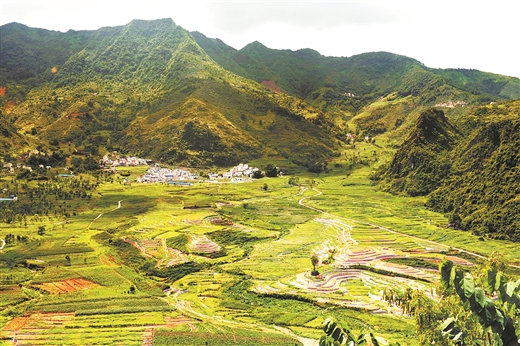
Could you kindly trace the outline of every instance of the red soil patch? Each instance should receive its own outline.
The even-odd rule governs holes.
[[[0,96],[4,97],[6,93],[7,89],[7,87],[1,86],[0,87]]]
[[[73,120],[77,120],[79,117],[81,113],[77,112],[73,112],[68,115],[67,116],[68,119]]]
[[[7,287],[3,287],[1,290],[0,288],[0,295],[6,295],[17,294],[21,293],[21,288],[17,286],[11,286]]]
[[[446,258],[451,261],[455,264],[458,265],[472,266],[475,265],[471,262],[462,258],[454,256],[447,256]]]
[[[41,344],[40,340],[44,340],[50,335],[44,332],[53,328],[61,327],[74,318],[75,314],[73,313],[36,313],[29,316],[15,318],[2,328],[5,333],[3,337],[7,336],[8,339],[17,339],[18,341],[17,345],[28,345]]]
[[[33,285],[38,288],[46,291],[52,294],[64,293],[73,292],[81,290],[94,288],[100,286],[96,283],[82,278],[78,278],[76,279],[71,279],[60,281],[51,282]]]
[[[271,80],[266,80],[268,81],[263,81],[260,83],[269,89],[277,93],[281,92],[281,90],[278,85],[277,85],[275,81]]]
[[[8,100],[5,105],[4,111],[5,110],[7,112],[16,107],[16,103],[12,100]]]
[[[166,316],[163,318],[165,323],[168,328],[171,328],[186,324],[191,325],[191,324],[198,323],[199,322],[195,320],[188,317],[183,316],[179,316],[174,318],[172,317]]]
[[[199,236],[192,236],[191,241],[188,246],[194,253],[201,254],[212,254],[221,251],[222,247],[212,241],[205,235]]]
[[[107,266],[111,267],[114,266],[119,267],[120,265],[116,262],[112,256],[108,255],[104,256],[105,255],[100,255],[100,261]]]
[[[210,223],[212,224],[219,225],[225,225],[230,226],[234,223],[228,220],[223,220],[222,218],[218,217],[219,218],[214,218],[210,219]]]
[[[27,322],[29,318],[30,317],[16,317],[16,318],[7,323],[7,325],[2,328],[3,330],[8,331],[18,331],[24,327]]]

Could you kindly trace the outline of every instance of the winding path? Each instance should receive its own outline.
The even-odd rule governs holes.
[[[92,224],[97,220],[103,215],[105,214],[101,213],[98,216],[92,220],[87,227],[87,230],[89,230]],[[110,210],[106,213],[114,211],[121,208],[121,204],[122,200],[119,200],[118,202],[118,206],[113,209]]]
[[[0,249],[1,251],[5,246],[6,245],[5,240],[1,239],[0,238],[0,242],[2,242],[2,246],[1,244]]]
[[[487,259],[488,257],[480,254],[459,248],[448,245],[431,240],[426,239],[404,233],[390,229],[386,227],[371,223],[352,219],[351,221],[355,222],[360,224],[378,228],[389,232],[395,234],[412,239],[423,242],[425,242],[439,246],[450,248],[453,250],[471,255],[472,256],[482,259]],[[311,189],[317,192],[315,196],[304,197],[299,200],[299,204],[302,206],[320,213],[333,216],[339,219],[342,219],[342,217],[336,216],[320,209],[304,204],[304,202],[306,199],[318,196],[323,192],[316,189]],[[508,266],[520,269],[520,266],[511,264]],[[302,192],[308,189],[304,188]]]

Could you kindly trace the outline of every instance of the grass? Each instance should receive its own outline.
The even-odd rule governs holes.
[[[179,332],[166,330],[157,330],[154,337],[154,345],[197,346],[199,345],[204,346],[208,345],[217,346],[234,345],[247,346],[270,345],[290,346],[301,345],[301,343],[297,342],[293,339],[279,334],[258,332],[247,330],[235,329],[226,333]]]

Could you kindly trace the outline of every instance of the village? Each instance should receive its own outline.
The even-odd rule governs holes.
[[[106,170],[110,168],[114,169],[119,166],[141,166],[148,165],[152,164],[152,160],[126,156],[119,154],[115,151],[108,154],[104,155],[102,159],[100,159],[100,166]]]
[[[114,151],[103,156],[99,161],[99,167],[104,170],[116,173],[118,168],[126,167],[149,166],[147,173],[135,180],[139,183],[169,183],[187,181],[197,181],[206,178],[211,182],[215,182],[222,179],[228,180],[233,183],[240,182],[251,181],[255,172],[259,171],[257,167],[252,167],[247,164],[241,163],[222,173],[217,173],[211,172],[201,177],[187,169],[176,168],[172,169],[163,167],[158,163],[154,163],[154,160],[140,158],[133,156],[127,156]],[[3,168],[14,174],[16,168],[21,169],[27,169],[32,171],[32,167],[19,164],[4,163]],[[72,176],[74,175],[61,174],[58,176]],[[50,169],[52,167],[48,166],[44,168]],[[184,185],[180,183],[174,183],[178,185]],[[44,166],[40,165],[41,169]]]
[[[439,103],[435,104],[435,107],[450,108],[464,107],[467,106],[467,102],[463,101],[458,101],[452,102],[454,101],[450,100],[444,103]]]
[[[197,174],[193,173],[188,170],[178,168],[174,169],[163,168],[159,164],[155,164],[149,168],[146,174],[139,178],[137,178],[137,182],[142,183],[171,183],[175,185],[189,185],[188,183],[184,184],[174,182],[191,181],[199,180],[202,178]],[[232,183],[251,181],[254,172],[260,170],[255,167],[251,167],[247,164],[242,164],[242,163],[221,174],[217,173],[208,173],[208,180],[213,182],[219,179],[229,179]]]
[[[176,181],[196,180],[200,179],[198,175],[193,173],[186,170],[178,169],[173,169],[163,168],[156,164],[149,168],[146,174],[139,178],[137,178],[137,182],[142,183],[164,183]]]

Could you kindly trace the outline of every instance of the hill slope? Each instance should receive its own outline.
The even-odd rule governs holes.
[[[441,87],[458,90],[472,94],[484,94],[488,97],[512,99],[520,97],[520,79],[497,75],[473,70],[431,69],[414,59],[386,52],[376,52],[360,54],[350,57],[326,57],[313,50],[305,49],[295,51],[270,49],[258,42],[253,42],[238,51],[217,39],[210,39],[199,33],[193,33],[194,38],[211,57],[233,72],[260,82],[271,81],[284,91],[290,94],[306,100],[316,106],[320,105],[323,110],[333,110],[339,107],[342,111],[355,112],[378,97],[398,90],[403,94],[417,94],[426,87]],[[435,103],[448,101],[430,96],[420,103],[432,107]],[[343,96],[346,92],[357,96],[353,100]]]
[[[466,230],[470,230],[478,234],[487,234],[496,238],[520,241],[520,198],[520,174],[519,170],[520,158],[520,101],[516,100],[496,106],[487,106],[478,108],[471,114],[460,121],[460,128],[464,127],[468,133],[465,137],[452,151],[450,155],[452,163],[450,175],[442,182],[441,186],[430,195],[427,205],[438,211],[450,214],[454,226]]]
[[[415,126],[390,163],[385,173],[387,181],[391,183],[390,191],[403,191],[412,196],[428,194],[436,188],[449,172],[450,164],[447,155],[453,148],[460,134],[459,130],[450,123],[441,110],[430,109],[420,114]]]
[[[314,119],[323,119],[319,112],[286,95],[277,95],[253,81],[235,75],[218,65],[201,49],[188,32],[169,19],[150,21],[133,21],[126,26],[99,29],[82,35],[89,38],[82,49],[69,50],[70,54],[58,68],[52,79],[32,88],[22,103],[4,112],[20,131],[36,128],[40,138],[45,142],[73,143],[77,147],[97,155],[98,151],[116,149],[171,162],[180,160],[194,165],[207,164],[230,164],[269,153],[286,156],[298,162],[325,158],[331,155],[335,145],[328,126],[318,126]],[[17,32],[17,37],[34,35],[34,29],[24,27]],[[78,33],[54,33],[65,41],[74,39]],[[2,43],[17,40],[6,33],[2,38]],[[6,78],[0,82],[6,84],[8,90],[15,86]],[[30,85],[29,80],[21,78],[18,83]]]
[[[486,234],[492,237],[502,239],[520,240],[520,224],[517,216],[520,214],[520,175],[518,171],[520,156],[518,149],[520,145],[520,101],[516,100],[497,105],[490,105],[474,109],[471,113],[456,120],[456,127],[446,119],[442,111],[431,109],[421,114],[413,130],[397,152],[389,165],[383,166],[372,178],[382,180],[383,185],[391,192],[403,192],[409,195],[428,195],[427,205],[437,211],[449,214],[454,227],[472,231],[476,234]]]
[[[0,153],[6,154],[10,152],[17,147],[21,147],[27,145],[26,141],[21,135],[17,133],[16,129],[0,114],[0,139],[1,137],[0,146]]]

